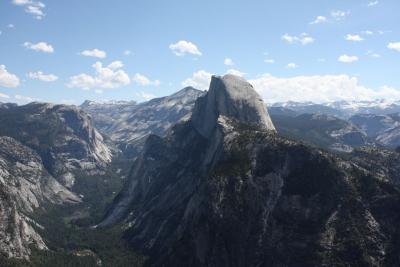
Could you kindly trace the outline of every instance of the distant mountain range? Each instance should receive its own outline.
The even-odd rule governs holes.
[[[392,148],[400,146],[400,102],[381,101],[347,102],[343,101],[324,104],[315,104],[311,102],[301,103],[296,102],[278,103],[272,105],[269,110],[278,128],[280,128],[282,133],[288,136],[304,140],[308,142],[341,150],[351,150],[348,145],[356,146],[363,145],[382,146]],[[345,133],[349,131],[350,128],[352,135],[347,135],[347,141],[336,142],[339,132]],[[352,143],[348,138],[351,136],[360,140]],[[332,132],[333,129],[336,133]]]
[[[378,100],[373,101],[341,101],[331,102],[320,104],[315,103],[311,102],[291,102],[293,101],[278,103],[274,103],[269,106],[271,111],[275,109],[277,112],[280,110],[294,111],[296,114],[311,113],[319,113],[336,116],[337,117],[347,119],[356,114],[385,114],[400,113],[400,101]]]
[[[141,103],[130,101],[85,102],[78,106],[34,102],[21,106],[11,103],[0,103],[0,266],[140,266],[146,265],[163,266],[333,266],[338,262],[343,266],[397,266],[399,253],[400,191],[400,154],[395,150],[400,144],[400,103],[382,101],[360,102],[338,102],[323,104],[287,102],[266,106],[250,84],[242,78],[228,75],[214,78],[207,92],[188,87],[174,94]]]
[[[85,101],[80,107],[91,116],[96,127],[118,144],[119,148],[127,155],[134,157],[143,145],[146,138],[149,134],[156,134],[160,136],[164,136],[169,128],[178,122],[189,118],[194,105],[195,100],[200,96],[204,94],[204,92],[191,87],[187,87],[169,96],[158,98],[142,103],[118,101],[102,102]]]

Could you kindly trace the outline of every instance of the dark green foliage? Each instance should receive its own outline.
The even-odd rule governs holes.
[[[0,266],[12,267],[17,266],[37,267],[48,266],[68,266],[75,267],[98,266],[96,261],[101,260],[103,266],[142,266],[144,258],[133,251],[123,240],[121,227],[117,226],[111,229],[101,229],[93,228],[102,218],[105,211],[115,195],[115,192],[119,192],[123,182],[122,176],[127,175],[130,166],[129,161],[122,159],[115,159],[112,164],[104,175],[96,176],[89,176],[82,173],[76,175],[76,181],[73,190],[79,194],[84,195],[84,202],[76,205],[65,205],[62,207],[48,204],[37,210],[33,217],[45,229],[36,229],[43,238],[50,250],[48,251],[41,251],[33,249],[30,262],[8,260],[3,263],[0,258]],[[83,256],[76,256],[75,254],[83,251],[90,251],[90,254]],[[118,168],[121,171],[117,174]]]

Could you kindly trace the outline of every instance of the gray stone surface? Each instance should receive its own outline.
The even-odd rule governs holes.
[[[222,77],[216,76],[212,76],[210,87],[208,93],[197,101],[192,116],[192,120],[195,127],[203,136],[208,137],[213,131],[217,121],[220,116],[223,116],[236,119],[243,122],[251,124],[255,124],[265,129],[275,131],[275,128],[271,120],[264,104],[261,98],[250,83],[240,77],[228,74]]]

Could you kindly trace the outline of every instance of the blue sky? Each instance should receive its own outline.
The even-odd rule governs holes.
[[[206,89],[211,74],[237,73],[249,79],[267,102],[285,101],[289,100],[321,102],[339,100],[368,100],[377,98],[400,99],[400,2],[396,0],[357,0],[251,1],[201,1],[63,0],[1,0],[0,8],[0,102],[13,102],[24,103],[34,100],[50,102],[79,104],[86,99],[99,100],[143,100],[172,93],[188,85]]]

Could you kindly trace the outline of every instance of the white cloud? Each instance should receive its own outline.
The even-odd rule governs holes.
[[[367,55],[373,58],[380,58],[381,57],[380,54],[375,53],[371,50],[369,50],[366,52],[366,56]]]
[[[374,34],[373,31],[367,30],[365,30],[361,32],[362,34],[369,35],[373,35]]]
[[[37,6],[30,5],[25,8],[25,12],[32,14],[36,16],[36,18],[40,20],[44,16],[44,12],[43,12],[41,7]]]
[[[103,92],[104,91],[100,89],[96,89],[95,92],[97,94],[102,94]]]
[[[388,86],[384,86],[376,90],[371,89],[360,85],[357,78],[346,75],[303,76],[299,76],[290,78],[281,78],[272,76],[269,74],[265,74],[256,79],[250,81],[266,102],[271,103],[277,102],[296,101],[301,102],[308,101],[312,101],[316,103],[321,103],[342,100],[350,101],[361,100],[371,100],[383,98],[390,99],[400,99],[400,91]]]
[[[230,74],[235,75],[241,77],[245,76],[247,74],[245,73],[235,69],[230,69],[226,71],[226,74]]]
[[[378,34],[382,35],[393,32],[390,30],[380,30],[379,29]]]
[[[35,98],[27,96],[19,95],[15,95],[14,97],[16,100],[20,100],[17,102],[26,102],[24,103],[28,102],[39,101],[40,99]]]
[[[347,34],[345,37],[346,40],[351,41],[357,42],[365,40],[359,35],[357,34],[351,35],[353,34]]]
[[[395,50],[399,52],[400,52],[400,42],[397,42],[393,43],[395,42],[390,42],[387,47],[390,49]]]
[[[156,97],[155,95],[150,93],[144,92],[143,91],[141,92],[136,93],[136,96],[146,101],[150,100]]]
[[[311,25],[320,24],[329,22],[338,21],[345,19],[346,17],[350,15],[350,11],[334,10],[333,9],[330,13],[330,16],[323,16],[321,15],[317,16],[314,20],[309,23]]]
[[[182,40],[181,40],[174,44],[170,44],[169,47],[175,55],[179,56],[183,56],[187,54],[191,54],[201,56],[202,54],[199,50],[197,46],[193,43],[188,41]]]
[[[34,79],[40,80],[46,82],[52,82],[58,80],[58,77],[56,75],[52,74],[45,74],[41,71],[37,71],[39,72],[29,72],[28,75],[29,78]]]
[[[103,58],[101,59],[106,58],[106,52],[98,49],[97,48],[90,50],[85,50],[80,53],[81,55],[91,57],[101,58]]]
[[[212,74],[204,70],[199,70],[201,71],[194,72],[192,75],[192,77],[185,80],[180,84],[185,87],[189,86],[202,90],[207,90],[209,87],[210,82]]]
[[[0,94],[0,98],[10,98],[8,95],[1,93]]]
[[[147,77],[146,76],[139,73],[137,73],[132,77],[133,81],[142,86],[158,86],[160,85],[160,81],[158,80],[151,81],[153,80],[151,80]]]
[[[356,56],[350,56],[345,54],[340,56],[339,55],[338,61],[341,62],[346,63],[350,63],[358,61],[360,59]]]
[[[30,0],[13,0],[12,3],[16,5],[26,5],[32,3],[32,1]]]
[[[224,64],[228,66],[230,66],[234,65],[234,63],[232,59],[230,58],[225,58],[224,60]]]
[[[314,38],[313,38],[306,33],[303,33],[298,36],[292,36],[286,33],[282,37],[282,39],[290,44],[293,44],[298,43],[304,45],[310,44],[314,42],[315,41]]]
[[[45,14],[43,10],[45,8],[45,4],[39,1],[29,0],[13,0],[12,2],[14,5],[23,6],[26,13],[31,14],[37,19],[40,20],[45,16]]]
[[[0,87],[14,88],[15,87],[19,86],[20,82],[19,78],[14,74],[8,72],[5,65],[0,65]]]
[[[25,48],[36,51],[40,52],[49,53],[53,53],[54,51],[54,47],[53,49],[52,45],[48,44],[45,42],[41,42],[34,44],[29,42],[25,42],[23,45]]]
[[[267,63],[271,64],[275,63],[275,60],[273,59],[265,59],[264,62]]]
[[[94,88],[99,89],[107,89],[116,88],[130,84],[130,79],[127,73],[120,69],[116,68],[118,65],[115,61],[106,67],[103,67],[102,62],[97,62],[91,66],[96,70],[96,75],[92,76],[84,73],[70,77],[70,81],[66,85],[67,87],[72,88],[80,88],[85,90],[89,90]]]
[[[308,24],[312,24],[311,25],[324,23],[328,21],[326,17],[324,16],[318,16],[314,19],[316,20],[314,20]]]
[[[371,7],[375,6],[379,4],[379,1],[370,1],[367,6],[370,7]]]
[[[333,19],[337,20],[341,20],[345,18],[350,15],[350,11],[334,10],[330,12],[332,13],[330,14]]]
[[[292,63],[287,64],[286,68],[291,69],[299,68],[298,67],[298,65],[292,62]]]
[[[14,24],[8,24],[7,27],[11,29],[11,28],[15,28]]]
[[[116,69],[122,68],[124,65],[122,61],[115,61],[111,62],[108,66],[108,68],[113,69],[113,70]]]
[[[132,51],[130,50],[126,50],[122,53],[126,56],[128,56],[132,54]]]

